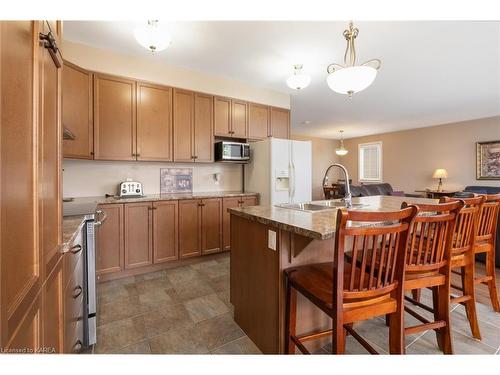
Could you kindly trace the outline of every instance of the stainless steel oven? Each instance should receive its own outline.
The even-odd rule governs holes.
[[[238,163],[247,162],[250,160],[250,148],[248,143],[233,142],[227,141],[220,141],[215,143],[215,160],[225,162],[240,162]]]

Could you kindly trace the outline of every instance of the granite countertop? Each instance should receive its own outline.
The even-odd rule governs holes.
[[[80,232],[85,220],[86,215],[76,215],[72,216],[67,216],[63,217],[62,234],[63,234],[62,245],[62,252],[64,253],[68,251],[73,242],[76,238]]]
[[[337,209],[310,212],[272,206],[250,206],[252,207],[234,208],[229,208],[230,213],[241,217],[267,225],[274,226],[284,230],[290,231],[309,238],[324,240],[333,237],[335,233],[335,228]],[[365,205],[357,210],[370,211],[391,211],[400,209],[402,202],[413,203],[434,204],[439,201],[434,199],[407,197],[389,196],[371,196],[365,197],[353,198],[353,203],[359,203]]]
[[[162,194],[155,194],[145,195],[141,197],[119,198],[115,196],[111,197],[98,196],[94,197],[82,197],[74,198],[73,202],[78,202],[82,203],[89,202],[93,202],[99,204],[131,203],[137,202],[160,201],[173,200],[217,198],[229,197],[250,196],[260,195],[258,193],[235,191],[221,191],[219,192],[205,192]]]

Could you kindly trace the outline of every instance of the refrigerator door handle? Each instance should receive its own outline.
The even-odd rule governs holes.
[[[294,200],[296,188],[295,187],[296,182],[295,165],[292,160],[291,165],[291,177],[292,175],[291,184],[291,196],[292,202],[290,203],[296,203]]]

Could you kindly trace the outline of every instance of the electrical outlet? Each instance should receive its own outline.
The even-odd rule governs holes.
[[[276,251],[276,232],[271,230],[268,230],[268,248]]]

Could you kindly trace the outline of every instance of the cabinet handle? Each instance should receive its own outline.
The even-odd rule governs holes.
[[[73,351],[76,353],[80,353],[81,352],[83,348],[83,344],[79,338],[73,347]]]
[[[83,288],[79,285],[76,287],[75,287],[73,295],[72,295],[74,299],[78,298],[82,293],[83,292]]]
[[[97,216],[101,214],[103,214],[103,216],[101,220],[97,220],[94,222],[94,226],[100,226],[106,221],[107,215],[103,210],[100,209],[96,211]]]
[[[70,250],[70,251],[72,254],[76,254],[78,253],[82,250],[82,246],[79,244],[72,246]]]

